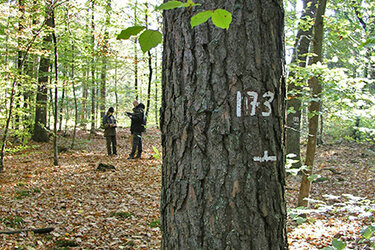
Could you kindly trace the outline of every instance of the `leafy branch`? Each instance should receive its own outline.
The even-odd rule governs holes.
[[[144,53],[155,47],[162,42],[162,34],[158,30],[154,30],[148,29],[144,26],[133,26],[121,31],[117,38],[126,40],[133,36],[137,37],[140,45],[143,52]],[[194,27],[206,22],[211,18],[213,24],[217,27],[228,30],[232,19],[231,13],[223,9],[216,9],[214,10],[210,10],[202,11],[193,16],[190,21],[191,26]],[[180,8],[187,8],[189,9],[195,6],[199,6],[202,4],[196,4],[191,0],[187,0],[187,2],[174,1],[170,1],[162,4],[154,10],[168,10]]]

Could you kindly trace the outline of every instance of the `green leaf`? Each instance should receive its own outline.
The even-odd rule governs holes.
[[[365,47],[369,48],[367,47],[375,47],[375,37],[370,37],[372,38],[369,38],[363,43],[358,47],[360,48]]]
[[[153,30],[145,30],[139,37],[139,42],[141,46],[141,49],[143,52],[144,53],[148,51],[152,48],[156,47],[158,44],[162,42],[162,35],[159,31]]]
[[[319,178],[321,176],[317,174],[313,174],[308,177],[306,178],[311,182]]]
[[[296,112],[294,108],[295,107],[289,107],[288,111],[287,109],[287,114],[295,114]]]
[[[190,8],[194,6],[199,6],[202,4],[196,4],[191,0],[187,0],[187,2],[183,4],[182,8],[183,7]]]
[[[169,2],[161,4],[160,6],[156,7],[156,10],[168,10],[178,8],[184,7],[182,6],[185,4],[179,1],[169,1]]]
[[[213,15],[213,11],[209,10],[210,11],[206,11],[200,12],[192,17],[190,23],[192,27],[194,27],[207,21]]]
[[[300,225],[306,222],[307,220],[305,218],[301,217],[298,217],[295,219],[298,225]]]
[[[121,32],[117,37],[117,39],[128,39],[132,36],[134,36],[136,35],[146,28],[147,27],[141,26],[133,26],[126,29],[121,31]]]
[[[162,156],[161,157],[161,152],[159,152],[157,148],[154,146],[153,147],[154,152],[153,157],[157,160],[161,160]]]
[[[5,26],[0,23],[0,35],[5,35],[5,32],[6,26]]]
[[[368,239],[370,239],[372,235],[372,228],[373,227],[369,226],[367,228],[361,231],[361,236],[362,234],[363,238]]]
[[[332,244],[332,246],[339,250],[345,249],[346,245],[344,242],[338,239],[333,239]]]
[[[223,9],[216,9],[213,13],[212,17],[212,21],[214,25],[220,28],[227,29],[227,31],[232,20],[232,16],[231,13]]]

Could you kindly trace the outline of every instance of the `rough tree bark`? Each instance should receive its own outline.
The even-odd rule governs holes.
[[[293,168],[299,168],[301,165],[300,149],[301,107],[301,102],[300,98],[301,86],[300,86],[292,81],[288,83],[288,87],[287,110],[292,109],[295,111],[287,115],[286,134],[286,154],[295,154],[296,156],[294,159],[299,161],[293,164]],[[307,55],[310,45],[310,41],[312,38],[312,34],[313,26],[306,28],[306,25],[301,25],[301,21],[303,24],[306,20],[315,18],[317,0],[303,0],[303,12],[300,20],[300,27],[298,30],[293,51],[291,64],[295,63],[300,67],[306,67]],[[296,72],[291,72],[288,79],[292,79]]]
[[[164,45],[163,56],[161,125],[163,153],[161,209],[162,249],[286,249],[286,212],[284,196],[284,160],[283,138],[285,82],[284,74],[283,11],[282,1],[265,0],[261,1],[247,1],[211,0],[202,2],[205,9],[225,8],[233,14],[233,20],[228,31],[218,29],[211,24],[203,24],[193,29],[190,25],[190,19],[201,7],[188,10],[181,9],[164,12]]]
[[[297,207],[301,206],[308,207],[309,202],[305,199],[308,198],[310,193],[311,183],[307,178],[313,173],[313,165],[315,157],[316,146],[317,140],[317,133],[319,124],[318,117],[319,119],[320,106],[321,102],[320,101],[311,101],[309,108],[309,114],[311,114],[308,124],[309,129],[308,134],[308,140],[307,144],[305,165],[309,167],[308,171],[304,171],[302,174],[302,178],[299,193],[298,202]],[[314,26],[313,49],[313,53],[317,55],[311,58],[312,65],[321,61],[322,59],[323,29],[324,27],[323,18],[326,8],[327,0],[319,0],[317,12]],[[312,97],[320,99],[322,90],[322,87],[317,77],[313,76],[309,81],[309,85],[312,92]]]

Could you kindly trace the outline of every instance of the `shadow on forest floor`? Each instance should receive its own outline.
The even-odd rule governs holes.
[[[54,227],[54,231],[49,234],[38,235],[30,232],[10,235],[0,235],[0,249],[29,247],[42,249],[75,246],[80,248],[143,249],[159,249],[161,240],[159,213],[161,178],[160,160],[154,158],[153,146],[161,151],[159,130],[149,129],[144,138],[144,152],[141,160],[125,160],[130,150],[130,135],[128,130],[119,129],[118,138],[118,156],[108,157],[105,153],[105,141],[101,133],[89,139],[89,134],[82,132],[78,133],[77,149],[73,150],[69,149],[59,155],[59,166],[53,166],[53,154],[51,144],[35,144],[30,148],[7,156],[5,160],[5,172],[0,175],[0,231],[16,229]],[[325,145],[318,148],[314,173],[321,174],[320,182],[312,184],[311,200],[312,209],[302,211],[308,214],[306,218],[298,215],[301,211],[290,210],[288,220],[288,239],[290,249],[312,249],[330,246],[333,238],[344,241],[348,248],[362,249],[370,246],[369,240],[364,240],[360,230],[373,223],[374,214],[375,154],[364,145],[353,143],[335,145]],[[299,177],[288,176],[286,197],[289,208],[293,208],[298,193]],[[103,172],[95,170],[99,163],[115,165],[116,170]],[[69,138],[62,138],[61,142],[66,146],[70,144]]]

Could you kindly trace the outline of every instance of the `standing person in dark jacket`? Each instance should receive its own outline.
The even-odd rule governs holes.
[[[114,107],[110,107],[107,113],[103,118],[104,135],[106,139],[107,152],[109,156],[113,153],[115,155],[117,154],[116,145],[117,144],[116,139],[116,126],[117,128],[115,116],[114,118],[113,114],[114,112]],[[111,144],[112,146],[112,151],[111,148]]]
[[[143,103],[139,103],[136,99],[133,103],[134,108],[133,109],[133,113],[127,113],[128,117],[131,118],[131,126],[130,130],[132,135],[132,150],[128,158],[126,159],[130,159],[141,158],[142,148],[142,134],[145,130],[145,124],[144,109],[145,107]],[[135,155],[136,150],[137,151],[137,155],[135,157]]]

